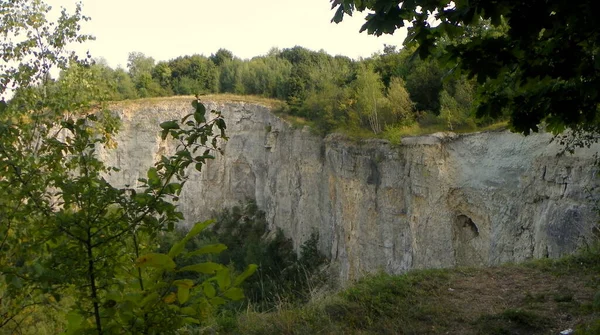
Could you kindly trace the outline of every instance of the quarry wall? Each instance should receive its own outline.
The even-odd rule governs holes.
[[[561,154],[562,146],[552,142],[549,134],[520,135],[502,131],[458,135],[450,133],[404,138],[401,145],[394,146],[384,140],[369,140],[358,143],[335,134],[322,138],[306,128],[297,128],[272,113],[268,107],[253,103],[205,101],[208,109],[221,110],[226,120],[229,141],[223,144],[225,154],[208,163],[200,174],[192,174],[181,197],[180,205],[188,224],[209,217],[219,209],[236,205],[248,198],[254,199],[266,215],[271,228],[278,227],[299,246],[315,231],[319,232],[321,250],[335,263],[339,279],[344,282],[378,270],[396,274],[415,268],[490,265],[536,258],[562,256],[589,242],[598,219],[594,197],[598,186],[595,156],[600,146],[577,150],[575,154]],[[116,105],[111,108],[122,117],[123,125],[117,139],[118,149],[101,151],[108,165],[120,168],[121,172],[110,176],[111,181],[120,185],[134,185],[137,178],[142,177],[159,155],[172,149],[170,143],[160,140],[159,122],[182,117],[191,112],[190,99],[167,99]]]

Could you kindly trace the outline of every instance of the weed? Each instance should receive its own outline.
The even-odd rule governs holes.
[[[480,334],[498,335],[509,334],[530,334],[534,331],[540,330],[544,328],[548,321],[543,317],[531,311],[519,309],[507,309],[499,314],[481,316],[475,323],[475,325],[478,329]]]
[[[588,324],[582,325],[577,328],[574,334],[575,335],[595,335],[600,334],[600,319],[598,319],[591,322]]]
[[[527,292],[524,299],[525,303],[531,304],[534,303],[541,303],[545,302],[547,297],[545,293],[533,293]]]
[[[560,293],[555,293],[553,297],[553,300],[558,303],[571,302],[573,302],[573,293],[569,292],[558,292]]]

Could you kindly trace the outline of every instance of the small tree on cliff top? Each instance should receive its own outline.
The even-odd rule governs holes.
[[[46,89],[50,71],[54,66],[64,70],[71,63],[84,68],[90,64],[63,50],[68,43],[84,41],[90,37],[78,34],[79,22],[86,19],[78,5],[73,15],[63,11],[56,23],[46,21],[46,15],[51,9],[40,1],[16,1],[1,3],[2,67],[0,95],[4,95],[10,85],[18,90],[11,102],[0,102],[0,329],[11,332],[39,330],[27,329],[29,315],[44,313],[56,307],[67,307],[64,324],[59,324],[50,332],[72,334],[121,334],[125,333],[158,334],[174,333],[186,324],[200,323],[214,308],[227,301],[244,298],[239,284],[255,270],[255,265],[233,279],[226,267],[216,263],[204,262],[179,268],[176,260],[182,256],[217,253],[225,249],[225,245],[213,244],[191,252],[185,252],[186,243],[206,227],[211,221],[196,224],[187,235],[165,254],[154,253],[156,238],[162,231],[171,230],[182,217],[175,204],[187,179],[188,166],[193,165],[199,171],[225,137],[225,123],[219,112],[211,111],[211,119],[200,100],[193,101],[194,112],[180,120],[161,123],[163,140],[169,138],[177,144],[176,154],[161,157],[140,181],[142,185],[137,188],[116,188],[106,181],[105,176],[119,171],[99,161],[96,151],[99,147],[111,147],[119,122],[102,104],[103,96],[89,96],[91,100],[65,99]],[[69,77],[75,88],[85,84],[85,74]],[[195,273],[205,274],[205,280],[199,280]],[[65,296],[75,298],[61,303]]]

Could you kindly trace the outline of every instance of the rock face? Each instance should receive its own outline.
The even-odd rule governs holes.
[[[228,125],[227,132],[230,139],[224,146],[225,154],[208,163],[202,173],[193,175],[181,198],[180,206],[189,222],[209,218],[214,210],[235,205],[248,198],[256,199],[272,227],[279,226],[298,248],[315,229],[320,235],[320,249],[338,265],[340,281],[344,282],[376,270],[398,273],[415,268],[488,265],[545,257],[560,257],[589,242],[598,219],[594,198],[598,184],[594,156],[600,146],[580,150],[573,154],[559,155],[562,147],[550,142],[551,135],[539,134],[526,137],[508,132],[488,132],[465,135],[437,134],[403,139],[403,145],[393,146],[381,139],[354,143],[336,134],[323,138],[312,134],[308,129],[298,129],[272,114],[268,107],[242,102],[206,102],[208,108],[222,111]],[[192,111],[189,99],[170,99],[113,107],[123,120],[123,127],[117,139],[118,149],[102,153],[108,164],[121,168],[121,174],[111,176],[113,183],[134,185],[137,178],[144,175],[159,153],[169,150],[169,144],[160,141],[158,124],[165,120],[179,118]]]

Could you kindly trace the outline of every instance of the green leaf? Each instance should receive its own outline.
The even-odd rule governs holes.
[[[176,297],[176,294],[174,292],[170,292],[164,299],[163,297],[163,301],[167,304],[171,304],[175,301]]]
[[[147,173],[148,179],[148,184],[152,186],[160,185],[160,178],[158,174],[158,172],[156,168],[153,167],[149,169]]]
[[[67,330],[63,333],[68,335],[81,333],[80,329],[82,324],[84,320],[84,317],[79,314],[78,312],[74,311],[70,311],[67,315],[66,317],[67,321]]]
[[[205,113],[206,115],[206,109],[204,105],[204,104],[195,101],[196,103],[196,107],[195,105],[196,110],[194,114],[194,119],[195,119],[197,123],[202,123],[206,122]]]
[[[185,314],[186,315],[196,315],[197,313],[196,309],[192,308],[194,307],[187,306],[182,308],[181,309],[181,313]]]
[[[215,121],[218,128],[222,130],[225,130],[226,128],[226,124],[224,119],[223,119],[220,118]]]
[[[192,288],[194,285],[194,284],[193,280],[187,279],[183,279],[179,280],[175,280],[173,283],[173,285],[180,287]]]
[[[189,317],[187,317],[183,319],[183,322],[190,324],[190,323],[195,324],[200,324],[200,321],[198,319]]]
[[[210,244],[212,245],[208,245],[204,246],[197,250],[190,252],[186,255],[186,257],[190,257],[195,256],[206,254],[218,254],[227,249],[227,246],[223,244]]]
[[[234,286],[239,286],[242,282],[253,274],[254,274],[258,267],[256,264],[250,264],[244,272],[236,277],[234,281]]]
[[[159,299],[160,295],[156,292],[152,292],[146,296],[140,303],[141,308],[142,307],[147,306]]]
[[[190,271],[202,273],[207,274],[213,274],[217,271],[222,269],[224,267],[220,264],[219,264],[212,262],[207,262],[203,263],[193,265],[187,266],[186,266],[180,269],[179,272]]]
[[[226,300],[222,298],[217,296],[218,297],[211,298],[210,301],[209,301],[212,306],[217,306],[226,304],[227,302]]]
[[[230,272],[228,268],[222,268],[224,269],[218,271],[216,276],[217,282],[221,291],[224,291],[228,289],[231,285],[231,281]]]
[[[226,291],[225,291],[223,295],[228,298],[235,301],[240,300],[244,298],[244,294],[242,289],[237,287],[233,287]]]
[[[195,224],[195,225],[188,233],[184,238],[186,241],[199,234],[200,233],[207,227],[211,224],[215,222],[215,221],[216,220],[213,219],[202,222],[199,222]]]
[[[172,258],[172,259],[178,256],[185,248],[186,240],[182,240],[174,244],[169,251],[168,256]]]
[[[128,301],[132,302],[136,304],[143,298],[143,295],[141,293],[135,292],[137,293],[128,293],[124,295],[123,300],[124,301]]]
[[[198,305],[200,315],[205,318],[206,317],[211,314],[211,304],[206,298],[202,296],[197,304],[197,307]]]
[[[166,121],[160,124],[160,127],[164,130],[166,130],[179,129],[180,127],[176,120],[172,120],[170,121]]]
[[[164,191],[167,194],[180,194],[182,187],[183,186],[179,183],[170,183],[166,185]]]
[[[207,281],[202,284],[203,286],[203,292],[207,298],[211,298],[215,297],[216,293],[216,290],[210,282]]]
[[[178,294],[178,300],[180,304],[184,304],[189,298],[189,288],[184,286],[179,286],[177,296]]]
[[[176,267],[176,265],[172,258],[167,255],[158,253],[150,253],[139,257],[136,261],[136,266],[141,267],[151,267],[166,270],[174,270]]]
[[[179,305],[173,304],[169,304],[168,303],[167,308],[177,313],[181,310],[181,307],[177,306]]]
[[[147,205],[152,199],[152,196],[146,193],[137,193],[137,194],[133,196],[133,199],[138,205],[143,206]]]

